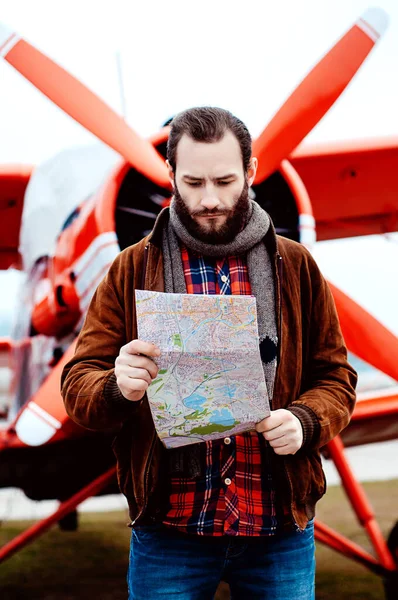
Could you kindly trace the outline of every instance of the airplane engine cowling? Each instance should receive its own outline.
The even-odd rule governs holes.
[[[311,249],[316,240],[315,220],[313,214],[312,206],[310,198],[306,188],[301,178],[291,163],[287,160],[283,160],[279,168],[280,174],[284,177],[285,181],[288,185],[297,207],[298,215],[298,225],[299,241],[308,248]]]
[[[260,183],[253,185],[249,194],[270,214],[278,234],[300,242],[309,248],[315,243],[315,223],[310,199],[303,181],[291,163],[287,160],[283,160],[278,170]],[[115,211],[115,225],[118,242],[122,250],[128,246],[137,242],[150,232],[161,209],[168,205],[170,195],[169,191],[158,186],[131,167],[127,165],[118,181]],[[170,128],[166,127],[151,139],[159,154],[166,158],[166,146]]]
[[[55,287],[51,286],[50,291],[46,297],[45,297],[34,306],[32,314],[32,323],[33,327],[37,333],[53,337],[60,338],[69,333],[77,323],[81,315],[79,303],[79,299],[72,281],[64,279],[56,283]]]

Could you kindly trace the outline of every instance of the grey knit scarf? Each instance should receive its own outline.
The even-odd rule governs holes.
[[[277,333],[274,276],[270,257],[263,240],[270,226],[270,220],[266,212],[255,202],[251,200],[247,223],[231,243],[217,245],[204,243],[190,234],[181,221],[175,209],[174,200],[170,206],[170,218],[163,230],[162,244],[164,267],[165,293],[187,293],[181,257],[180,241],[189,249],[205,257],[221,257],[245,255],[252,292],[256,298],[261,359],[265,377],[270,404],[272,399],[277,359]],[[198,444],[171,450],[172,456],[172,471],[176,473],[186,472],[193,477],[200,474]]]

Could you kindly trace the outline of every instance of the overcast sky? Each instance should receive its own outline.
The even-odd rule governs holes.
[[[46,0],[14,0],[2,6],[0,19],[85,83],[117,111],[122,110],[115,53],[120,52],[127,105],[127,120],[142,135],[150,135],[168,118],[181,109],[194,105],[213,104],[228,108],[244,120],[255,137],[307,72],[369,6],[366,0],[246,0],[156,1],[136,2],[125,0],[106,2],[87,0],[69,0],[63,3]],[[398,0],[378,0],[377,5],[389,12],[391,26],[340,99],[308,137],[307,141],[325,141],[375,136],[398,135]],[[0,163],[19,162],[37,164],[64,148],[93,142],[93,137],[44,97],[3,60],[0,64]],[[398,242],[380,239],[333,243],[315,252],[324,271],[354,297],[359,295],[364,304],[398,333],[397,292],[393,284],[398,262]],[[383,288],[383,293],[376,293],[374,284],[365,295],[364,286],[369,284],[370,267],[375,269],[374,276]],[[2,304],[13,304],[11,295],[1,300]]]
[[[53,2],[48,0],[15,0],[3,4],[0,19],[84,82],[117,111],[121,108],[117,69],[116,53],[120,51],[127,102],[127,117],[130,124],[145,136],[151,134],[169,117],[187,106],[208,103],[228,107],[246,122],[254,136],[258,134],[274,113],[307,72],[369,6],[367,0],[245,0],[157,1],[135,2],[130,0]],[[341,98],[309,136],[309,141],[398,134],[398,80],[397,76],[398,46],[398,2],[394,0],[379,0],[378,5],[390,13],[390,27]],[[3,60],[1,66],[0,129],[1,133],[0,160],[38,162],[67,146],[91,142],[93,137],[56,107]]]

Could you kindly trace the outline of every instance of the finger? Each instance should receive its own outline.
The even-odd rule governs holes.
[[[280,432],[280,427],[269,431],[263,432],[263,436],[268,442],[272,442],[276,440],[281,439],[285,437],[285,435],[281,430]]]
[[[270,444],[272,448],[276,449],[288,446],[290,445],[290,441],[286,440],[286,439],[284,436],[275,440],[270,441]]]
[[[279,419],[274,418],[272,416],[268,417],[267,417],[258,423],[256,425],[256,430],[259,432],[268,432],[276,429],[281,426],[282,423],[281,423]]]
[[[275,454],[280,455],[284,455],[293,454],[296,452],[292,452],[292,448],[288,445],[284,445],[284,446],[273,448]]]
[[[127,377],[129,376],[124,373],[117,378],[117,382],[118,386],[122,391],[125,396],[125,391],[127,394],[131,394],[135,392],[145,392],[149,386],[148,382],[144,379],[133,378]]]
[[[125,373],[128,377],[130,379],[137,379],[146,381],[149,386],[151,383],[153,378],[152,378],[150,374],[146,369],[134,368],[127,368],[126,372]]]
[[[147,356],[151,356],[155,357],[160,356],[160,349],[154,344],[150,342],[146,342],[138,339],[134,339],[122,348],[126,353],[135,355],[140,354]]]
[[[150,375],[151,379],[152,380],[156,378],[158,374],[159,369],[157,365],[150,359],[145,357],[135,357],[136,359],[139,358],[138,364],[134,363],[133,367],[142,369],[146,371]]]
[[[155,362],[149,358],[139,355],[123,354],[116,358],[115,365],[122,367],[126,367],[146,369],[149,373],[152,379],[154,379],[157,377],[159,369]]]
[[[130,379],[142,379],[146,381],[150,385],[154,379],[149,372],[145,369],[138,368],[132,367],[125,365],[121,366],[116,371],[117,378],[119,376],[126,376]]]

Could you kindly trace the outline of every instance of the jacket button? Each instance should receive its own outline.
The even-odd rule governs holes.
[[[231,438],[227,437],[225,438],[224,439],[224,444],[229,445],[231,442]]]
[[[232,482],[230,478],[226,478],[224,481],[225,485],[229,486]]]

